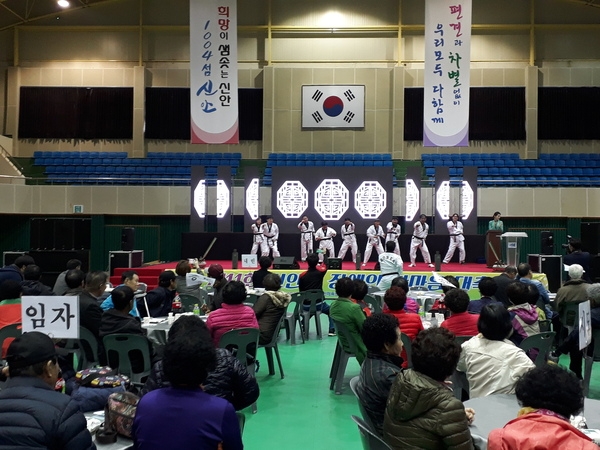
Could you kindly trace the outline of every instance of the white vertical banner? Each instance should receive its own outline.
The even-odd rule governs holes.
[[[438,146],[442,147],[469,146],[469,110],[470,62],[472,0],[426,0],[425,35],[424,116],[423,145],[429,147]]]
[[[190,84],[191,106],[191,142],[221,144],[239,143],[238,112],[237,47],[237,9],[235,0],[190,0]]]

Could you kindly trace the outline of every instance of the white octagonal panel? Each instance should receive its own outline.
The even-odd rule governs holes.
[[[277,190],[276,205],[283,216],[287,218],[299,218],[308,207],[308,192],[300,181],[287,181]]]
[[[364,181],[355,192],[354,197],[356,210],[363,219],[373,219],[377,218],[385,211],[387,202],[387,192],[383,188],[378,181]]]
[[[315,191],[314,196],[314,203],[315,209],[324,220],[339,220],[345,214],[349,207],[349,191],[339,179],[324,179]]]
[[[245,199],[246,209],[250,217],[255,221],[259,216],[259,178],[254,178],[250,182],[246,191]]]
[[[205,218],[206,214],[206,189],[205,180],[203,179],[199,181],[199,182],[194,191],[193,205],[196,212],[200,218]]]

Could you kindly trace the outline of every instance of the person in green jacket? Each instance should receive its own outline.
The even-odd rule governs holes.
[[[461,348],[451,332],[443,328],[433,328],[420,332],[412,343],[412,358],[413,368],[400,372],[393,383],[388,400],[384,418],[384,440],[393,450],[439,450],[443,449],[458,450],[473,450],[474,446],[468,426],[474,415],[473,409],[466,409],[460,400],[455,398],[452,391],[444,382],[455,370],[460,356]]]
[[[350,299],[354,291],[354,281],[346,276],[336,281],[335,290],[338,297],[332,304],[330,308],[330,318],[336,322],[345,325],[356,345],[356,356],[357,360],[361,365],[366,356],[367,350],[361,336],[362,326],[365,320],[365,316],[361,308],[358,304],[353,303]],[[345,351],[350,352],[350,348],[345,336],[338,333],[338,339]]]

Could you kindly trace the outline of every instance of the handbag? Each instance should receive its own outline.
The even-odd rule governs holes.
[[[132,437],[131,433],[134,419],[140,398],[135,394],[128,392],[120,392],[111,394],[105,407],[105,419],[104,423],[97,432],[97,440],[101,443],[112,443],[116,442],[118,434],[130,438]]]
[[[124,386],[126,389],[129,384],[129,379],[126,375],[117,375],[117,369],[113,369],[107,365],[103,367],[97,367],[78,371],[75,376],[76,382],[82,386],[96,388],[114,388],[120,386]]]

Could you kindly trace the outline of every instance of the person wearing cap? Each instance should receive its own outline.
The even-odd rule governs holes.
[[[148,292],[145,299],[142,298],[137,301],[137,308],[141,317],[151,316],[152,317],[166,317],[171,310],[173,301],[177,293],[176,290],[176,274],[172,271],[168,270],[161,273],[159,277],[158,287]]]
[[[0,393],[0,448],[20,449],[79,450],[96,449],[88,430],[85,417],[79,410],[77,404],[68,396],[54,391],[54,387],[59,376],[60,369],[58,364],[56,351],[52,340],[45,334],[38,332],[28,332],[15,339],[9,347],[6,359],[8,364],[8,380]]]
[[[578,264],[573,264],[569,267],[568,272],[570,279],[564,283],[562,287],[558,289],[555,301],[554,309],[561,315],[566,303],[578,303],[587,299],[587,288],[589,285],[583,278],[584,268]]]
[[[379,255],[384,252],[381,244],[381,240],[384,236],[384,232],[379,219],[375,219],[374,224],[369,227],[366,232],[367,236],[367,242],[364,254],[363,264],[361,265],[366,266],[366,263],[369,261],[372,251],[374,247]]]
[[[223,300],[223,289],[228,283],[227,279],[225,279],[223,267],[219,264],[211,264],[208,270],[208,276],[216,280],[213,286],[213,295],[209,297],[207,308],[207,311],[213,311],[220,308],[222,304]]]

